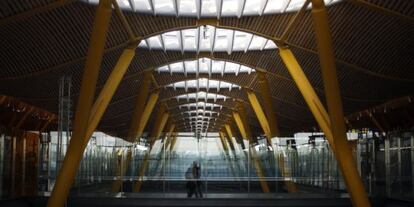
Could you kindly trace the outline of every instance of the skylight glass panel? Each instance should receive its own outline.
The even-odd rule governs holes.
[[[216,0],[203,0],[202,3],[201,16],[204,17],[213,17],[217,15],[217,10],[219,6],[216,2],[218,1]]]
[[[155,14],[160,15],[164,14],[167,15],[175,15],[174,0],[150,0],[154,2],[154,4]]]
[[[197,78],[199,79],[181,81],[167,85],[166,87],[177,89],[178,88],[182,88],[189,89],[187,88],[205,89],[209,90],[210,89],[227,89],[231,90],[235,88],[241,89],[241,86],[223,81],[216,80],[212,80],[205,78]]]
[[[146,0],[135,0],[133,1],[135,6],[135,8],[134,6],[136,12],[143,13],[152,13],[152,9],[150,1]]]
[[[204,116],[200,115],[197,116],[185,117],[182,119],[193,121],[198,121],[207,122],[213,119],[217,119],[213,117]]]
[[[213,110],[215,108],[222,108],[222,106],[218,104],[209,103],[205,102],[195,102],[197,103],[192,103],[184,104],[179,106],[180,110],[182,108],[201,108],[199,109],[203,108],[203,109],[207,108],[211,110]]]
[[[180,0],[179,7],[179,14],[183,16],[195,16],[196,14],[196,2],[193,0]]]
[[[185,99],[194,99],[213,100],[211,99],[218,100],[225,100],[227,97],[223,95],[219,94],[211,93],[207,93],[203,91],[199,91],[201,92],[185,94],[179,95],[173,98],[180,100]]]
[[[284,12],[289,2],[288,0],[268,0],[267,4],[264,10],[264,12],[265,14],[280,13]]]
[[[300,9],[303,4],[304,4],[305,0],[117,0],[118,3],[121,9],[146,14],[150,14],[158,16],[173,16],[182,17],[205,18],[215,18],[219,19],[222,17],[229,17],[256,16],[274,14],[296,11]],[[341,0],[324,0],[326,5],[330,5]],[[94,4],[98,4],[99,0],[82,0]]]
[[[249,74],[256,71],[249,67],[231,62],[217,60],[213,60],[208,58],[201,58],[197,60],[186,61],[173,63],[159,67],[155,70],[159,73],[184,73],[184,75],[197,73],[202,74],[233,74],[237,75],[240,73],[247,73]]]
[[[118,0],[118,4],[120,8],[131,9],[131,6],[129,1],[127,0]]]
[[[171,50],[179,50],[181,46],[177,40],[178,35],[179,37],[179,32],[177,31],[171,31],[173,32],[169,32],[165,33],[162,35],[165,47],[167,48],[171,48]]]
[[[163,49],[161,45],[161,39],[160,35],[156,35],[158,36],[153,36],[149,38],[148,39],[147,44],[148,44],[150,49],[160,50]]]
[[[198,110],[194,110],[186,111],[183,113],[193,114],[191,113],[195,113],[210,114],[216,114],[219,112],[206,110],[200,109]]]
[[[222,6],[222,12],[221,10],[222,15],[227,16],[237,16],[237,10],[239,6],[240,3],[241,5],[241,1],[237,0],[221,0],[223,1]]]
[[[277,48],[274,42],[263,37],[245,32],[228,29],[216,28],[208,25],[196,28],[173,31],[171,31],[158,35],[152,36],[139,44],[139,48],[146,48],[152,50],[178,51],[185,52],[226,52],[230,54],[235,51],[242,51],[246,52],[250,50],[254,50],[273,49]]]

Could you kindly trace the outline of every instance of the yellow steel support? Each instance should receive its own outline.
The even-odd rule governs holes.
[[[158,89],[151,93],[151,94],[149,98],[148,99],[147,104],[146,104],[142,115],[138,124],[138,126],[136,136],[138,140],[137,140],[138,142],[140,138],[145,129],[147,123],[149,119],[155,105],[158,99],[160,91],[159,89]]]
[[[333,143],[333,136],[330,127],[330,122],[328,114],[315,91],[304,73],[301,67],[297,61],[295,57],[289,48],[283,47],[279,47],[279,53],[291,76],[295,82],[304,99],[317,122],[320,127],[324,132],[327,139],[329,143]],[[332,148],[334,149],[335,146],[331,145]]]
[[[0,105],[2,105],[7,99],[7,97],[3,95],[0,95]]]
[[[227,144],[225,136],[223,132],[219,132],[220,139],[223,147],[224,151],[228,154],[229,149]]]
[[[121,160],[122,161],[118,162],[118,166],[117,179],[112,183],[111,192],[117,192],[121,191],[122,184],[123,182],[122,178],[125,174],[127,171],[132,159],[132,150],[128,148],[127,157],[125,161],[121,156]]]
[[[167,151],[171,142],[172,136],[171,136],[175,128],[175,124],[171,121],[164,127],[167,129],[168,129],[165,135],[163,146],[159,155],[159,158],[162,158],[158,160],[155,170],[158,171],[158,168],[160,164],[162,165],[161,172],[163,172],[162,169],[164,168],[165,158],[166,151]]]
[[[48,202],[48,207],[63,207],[64,205],[75,177],[84,149],[83,144],[88,124],[94,97],[96,85],[103,54],[112,11],[111,4],[111,0],[101,0],[97,8],[96,14],[93,27],[83,75],[77,107],[73,124],[73,134],[62,166],[60,170],[53,190]]]
[[[271,143],[272,135],[268,121],[268,120],[254,92],[251,91],[246,89],[247,96],[252,107],[255,113],[264,132],[268,141],[268,143]]]
[[[336,69],[335,59],[332,45],[332,41],[330,31],[328,20],[328,15],[323,0],[312,0],[312,14],[314,25],[315,35],[318,47],[319,57],[324,85],[325,93],[330,119],[332,133],[334,137],[333,144],[335,147],[335,154],[343,175],[352,202],[354,206],[369,207],[370,203],[363,184],[358,172],[357,167],[347,140],[346,129],[344,119],[342,103]]]
[[[154,135],[157,135],[152,138],[154,138],[153,143],[160,137],[163,130],[164,129],[170,114],[167,112],[163,114],[160,124],[160,129],[156,132],[158,133]]]
[[[242,137],[244,139],[251,141],[251,137],[247,135],[247,134],[244,123],[243,123],[239,113],[235,111],[233,111],[233,117]]]
[[[225,133],[220,131],[219,134],[220,139],[222,144],[223,149],[225,153],[226,159],[230,168],[231,172],[234,178],[236,176],[232,161],[230,155],[229,150],[226,139],[224,134]]]
[[[171,143],[173,137],[173,133],[175,129],[176,125],[175,124],[171,122],[168,128],[168,130],[166,136],[166,140],[165,149],[166,151]]]
[[[169,152],[173,151],[177,140],[177,133],[176,132],[172,134],[172,139],[169,150],[171,151]]]
[[[225,129],[229,138],[231,139],[233,136],[233,134],[230,124],[225,124],[224,127],[225,125]]]
[[[119,149],[117,153],[117,158],[116,156],[117,162],[117,167],[116,174],[115,172],[116,177],[121,177],[123,175],[122,171],[123,153],[123,149]],[[111,190],[112,192],[116,191],[113,189],[114,185],[115,180],[112,185]],[[116,193],[118,191],[117,189]]]
[[[279,129],[277,120],[275,116],[274,110],[272,104],[270,87],[265,73],[261,72],[260,72],[256,75],[258,75],[258,82],[261,90],[261,94],[263,102],[263,106],[269,126],[271,135],[270,139],[271,138],[278,136],[280,136],[280,131]]]
[[[232,151],[232,152],[235,157],[237,156],[235,150],[234,144],[232,140],[233,134],[231,127],[229,124],[225,124],[224,126],[224,130],[223,131],[225,131],[227,135],[227,136],[224,137],[227,137],[227,142],[228,140],[229,147]],[[224,132],[223,133],[224,136]]]
[[[107,80],[98,97],[95,101],[93,106],[91,110],[91,114],[88,125],[86,133],[84,140],[84,146],[85,148],[89,140],[96,128],[103,115],[113,96],[129,66],[135,54],[136,45],[131,45],[124,50],[119,59],[113,70]]]
[[[52,121],[56,118],[52,117],[50,117],[46,122],[39,130],[39,132],[44,132]]]
[[[253,109],[258,119],[260,124],[263,129],[270,144],[272,143],[271,138],[276,136],[275,135],[274,133],[278,133],[279,131],[274,129],[271,133],[271,128],[278,128],[276,124],[271,127],[270,126],[268,120],[270,119],[267,119],[256,96],[252,91],[246,90],[247,95]],[[295,185],[292,181],[285,181],[284,183],[289,193],[290,192],[297,192],[297,189]],[[284,168],[280,167],[279,169],[282,176],[285,177],[290,177],[291,175],[287,173],[284,169]],[[276,160],[279,162],[279,166],[282,166],[284,162],[284,158],[282,157]],[[273,112],[269,112],[271,113],[268,113],[268,117],[272,117],[273,116]],[[264,91],[262,91],[262,93],[267,93]],[[269,103],[270,107],[271,109],[271,105]]]
[[[234,156],[234,157],[238,157],[237,156],[235,149],[235,146],[232,139],[233,135],[233,132],[231,127],[230,124],[225,124],[224,126],[225,130],[224,131],[226,132],[227,136],[227,140],[229,144],[230,149],[231,149]]]
[[[144,74],[143,78],[143,82],[139,89],[136,99],[136,102],[134,110],[132,116],[132,118],[130,126],[127,137],[128,140],[132,141],[138,138],[137,135],[138,135],[138,131],[140,120],[142,116],[149,93],[149,88],[151,84],[151,78],[152,74],[151,71],[145,71]]]
[[[248,140],[251,142],[250,143],[255,140],[254,139],[251,133],[249,126],[247,125],[246,118],[244,111],[244,110],[241,105],[240,109],[240,113],[235,111],[233,112],[233,116],[237,126],[243,138]],[[263,167],[260,159],[257,158],[257,155],[254,148],[250,148],[250,146],[249,146],[252,157],[252,163],[254,164],[256,171],[257,175],[258,175],[261,187],[264,193],[268,193],[271,191],[270,190],[266,181],[262,179],[265,177],[265,176],[263,172]]]
[[[16,128],[20,128],[23,124],[29,115],[33,112],[34,108],[32,107],[30,107],[23,116],[20,120],[16,125]]]
[[[146,155],[145,153],[144,159],[141,166],[140,166],[138,174],[139,175],[138,179],[135,183],[134,188],[134,192],[140,192],[142,185],[142,178],[145,174],[146,170],[148,166],[148,161],[150,156],[150,152],[149,149]]]
[[[156,115],[155,120],[152,131],[150,135],[150,147],[151,149],[157,138],[158,139],[161,135],[162,131],[164,128],[169,116],[169,114],[167,111],[167,106],[164,104],[166,103],[161,103]]]
[[[170,114],[166,112],[168,107],[164,104],[166,103],[161,103],[161,105],[157,112],[155,120],[152,131],[149,138],[150,140],[150,144],[148,152],[148,157],[146,154],[146,156],[143,163],[140,167],[139,174],[140,172],[139,177],[140,177],[144,176],[146,169],[148,165],[148,158],[153,146],[153,145],[158,137],[159,138],[167,122],[169,115]],[[142,180],[139,180],[135,182],[134,189],[135,192],[139,192],[141,188],[142,184]]]

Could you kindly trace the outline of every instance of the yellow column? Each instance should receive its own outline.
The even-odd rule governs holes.
[[[119,164],[118,168],[117,179],[112,183],[111,192],[119,192],[121,189],[123,181],[122,178],[124,176],[128,169],[132,159],[132,150],[130,149],[128,149],[127,156],[126,160],[124,161],[121,156],[121,162],[117,164]]]
[[[152,131],[149,138],[150,140],[150,147],[151,149],[157,138],[158,139],[161,135],[162,131],[164,128],[169,116],[169,114],[167,111],[167,107],[165,103],[160,103],[160,106],[157,112],[153,126]]]
[[[236,153],[234,145],[232,138],[233,136],[233,132],[231,128],[230,124],[225,124],[224,127],[225,131],[228,136],[227,137],[227,141],[229,142],[229,146],[233,153],[235,157],[237,156]]]
[[[232,173],[233,177],[235,177],[235,175],[236,175],[234,170],[232,161],[231,160],[228,146],[226,140],[224,133],[224,132],[219,131],[219,135],[222,145],[224,151],[228,162],[228,164],[230,167],[230,169]]]
[[[228,150],[229,152],[225,137],[223,132],[219,132],[220,139],[223,147],[223,149],[228,155]]]
[[[228,139],[227,140],[229,145],[229,147],[232,152],[234,157],[237,159],[237,154],[235,148],[235,144],[237,144],[238,143],[233,143],[232,136],[233,138],[233,133],[230,125],[229,124],[225,124],[224,126],[223,135],[227,134],[228,135],[224,137]],[[239,162],[235,162],[237,163],[235,164],[238,170],[237,172],[241,172],[241,168],[239,164]]]
[[[140,167],[138,173],[139,176],[137,181],[135,183],[134,188],[134,192],[140,192],[140,190],[142,186],[142,178],[145,174],[146,170],[148,166],[148,162],[150,154],[150,150],[149,149],[146,155],[145,153],[144,159],[141,166]]]
[[[239,109],[240,113],[235,111],[233,112],[233,116],[235,120],[236,124],[239,129],[241,134],[244,139],[250,140],[250,142],[254,142],[255,140],[251,133],[249,126],[247,124],[246,120],[246,116],[244,112],[244,110],[241,105]],[[269,193],[270,191],[267,182],[263,179],[265,176],[263,172],[263,167],[260,159],[257,158],[257,155],[255,149],[248,146],[252,155],[252,162],[254,165],[258,176],[260,180],[260,184],[262,189],[264,193]]]
[[[143,82],[139,89],[136,99],[136,102],[134,110],[132,116],[130,127],[128,132],[127,139],[132,141],[138,138],[137,136],[140,118],[141,118],[146,104],[149,93],[149,89],[152,81],[151,79],[152,73],[151,71],[145,71],[144,73]]]
[[[141,117],[139,122],[138,125],[136,136],[138,140],[137,140],[138,142],[144,131],[147,123],[153,110],[156,103],[159,97],[160,90],[158,89],[151,93],[151,94],[148,100]]]
[[[173,151],[177,140],[177,133],[176,132],[172,134],[172,140],[170,146],[170,150],[169,148],[170,152]]]
[[[165,112],[167,111],[167,107],[165,103],[161,103],[160,107],[157,112],[155,120],[152,131],[150,135],[149,140],[150,145],[148,151],[148,153],[144,159],[142,166],[140,166],[139,175],[139,177],[145,176],[144,175],[148,165],[149,155],[156,140],[161,135],[162,131],[164,128],[169,116],[169,113]],[[134,190],[135,192],[139,192],[141,188],[142,184],[142,180],[137,180],[134,186]]]
[[[29,107],[29,108],[22,118],[20,120],[16,125],[16,128],[19,129],[23,124],[29,115],[33,112],[34,108],[33,107]]]
[[[166,133],[165,133],[163,146],[159,154],[158,155],[158,160],[155,168],[157,173],[160,164],[162,167],[160,171],[160,172],[164,172],[161,170],[164,168],[165,162],[164,158],[165,154],[168,149],[171,142],[172,137],[171,134],[172,134],[174,129],[175,129],[175,125],[172,121],[168,122],[165,128],[168,129]]]
[[[91,114],[88,125],[87,130],[84,141],[84,146],[85,148],[89,140],[96,128],[103,115],[113,96],[129,66],[135,54],[136,45],[129,46],[124,50],[119,59],[113,70],[107,80],[98,97],[95,101],[93,106],[91,110]]]
[[[175,125],[176,127],[175,123],[171,122],[168,128],[168,129],[166,136],[166,140],[165,149],[166,151],[171,143],[173,137],[173,133],[175,129]]]
[[[279,54],[284,63],[302,95],[309,108],[321,129],[324,131],[326,137],[329,143],[333,143],[333,136],[330,127],[330,122],[328,114],[321,102],[319,98],[303,71],[290,49],[285,47],[279,47]],[[334,149],[335,146],[331,145],[332,148]]]
[[[271,135],[270,139],[277,136],[280,136],[280,131],[279,129],[277,120],[275,116],[273,106],[272,107],[271,93],[268,81],[266,77],[266,74],[262,72],[258,72],[260,73],[257,73],[258,78],[258,82],[261,90],[261,94],[263,102],[263,106],[269,126],[271,134]]]
[[[229,138],[231,139],[233,136],[233,134],[230,124],[225,124],[225,129],[227,133]]]
[[[271,143],[272,136],[268,120],[257,98],[255,94],[251,91],[246,89],[247,96],[252,107],[264,132],[266,136],[268,143]]]
[[[333,49],[326,8],[323,0],[312,0],[312,12],[315,34],[318,47],[319,57],[324,85],[325,93],[331,124],[331,130],[334,137],[333,142],[336,150],[335,154],[342,172],[351,199],[354,206],[369,207],[370,203],[363,184],[358,172],[347,138],[343,112],[342,102],[340,92],[339,84],[337,78],[335,59]]]
[[[63,207],[65,203],[76,174],[83,152],[83,144],[90,115],[92,105],[95,93],[96,84],[102,59],[112,11],[110,0],[101,0],[97,8],[96,14],[93,27],[83,75],[77,107],[73,124],[73,133],[62,167],[59,172],[54,188],[48,202],[48,207]]]
[[[271,130],[273,128],[277,128],[279,127],[275,124],[270,126],[270,125],[266,116],[263,111],[259,102],[256,96],[252,91],[246,90],[247,95],[252,107],[255,112],[260,124],[263,129],[270,144],[272,143],[271,139],[272,137],[276,137],[277,135],[272,133],[275,133],[280,131],[275,129]],[[297,192],[297,189],[295,184],[291,181],[285,181],[284,183],[286,187],[288,192]],[[291,177],[291,175],[284,171],[284,168],[280,167],[279,169],[281,174],[284,178]],[[279,166],[283,166],[284,162],[284,158],[280,156],[278,160]],[[272,111],[268,113],[268,117],[270,117],[274,116]],[[265,93],[267,92],[263,92],[261,93]]]

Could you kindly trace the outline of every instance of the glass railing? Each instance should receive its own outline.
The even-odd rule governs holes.
[[[307,137],[274,138],[271,145],[266,144],[265,139],[259,139],[258,143],[253,144],[244,140],[242,145],[237,139],[232,139],[234,149],[224,150],[219,138],[211,137],[199,140],[192,137],[179,137],[176,146],[172,147],[164,140],[158,140],[152,148],[116,140],[110,143],[100,141],[99,137],[89,143],[87,147],[74,185],[72,189],[72,196],[84,196],[91,193],[100,193],[104,195],[136,194],[155,193],[161,194],[180,193],[185,196],[189,182],[199,182],[203,193],[261,193],[267,188],[270,193],[288,193],[287,183],[293,183],[300,193],[338,195],[347,191],[335,157],[328,143],[320,133]],[[412,200],[414,184],[413,177],[414,143],[413,132],[388,134],[386,139],[373,136],[363,136],[351,141],[360,173],[367,191],[371,197],[379,195],[395,198]],[[42,193],[47,194],[52,190],[56,175],[58,163],[56,156],[49,156],[48,175],[39,178],[39,185],[48,185],[42,188]],[[187,176],[195,161],[200,168],[200,178]],[[48,144],[49,153],[53,154],[56,147],[53,141]]]

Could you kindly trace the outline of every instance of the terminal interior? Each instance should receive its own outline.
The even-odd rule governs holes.
[[[50,207],[101,206],[321,206],[389,207],[414,206],[414,1],[400,0],[3,0],[0,4],[0,206],[46,206]]]

